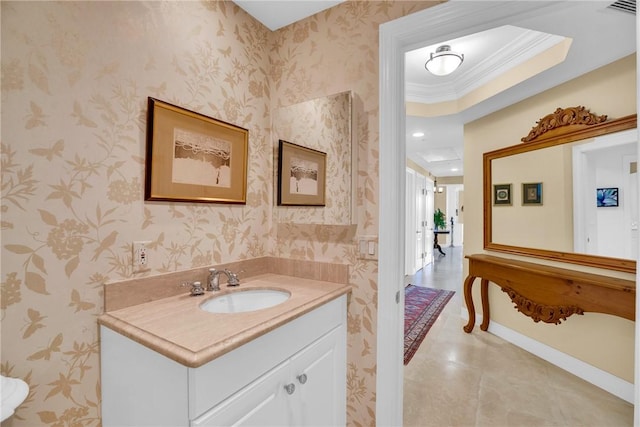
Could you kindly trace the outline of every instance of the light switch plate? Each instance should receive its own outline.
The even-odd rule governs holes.
[[[367,235],[365,236],[360,236],[356,237],[358,252],[358,259],[377,260],[378,258],[378,236]]]

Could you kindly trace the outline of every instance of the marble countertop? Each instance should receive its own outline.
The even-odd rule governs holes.
[[[274,274],[264,274],[252,277],[233,290],[222,284],[220,292],[207,292],[202,296],[191,296],[187,291],[183,294],[107,312],[98,318],[98,323],[115,331],[167,357],[188,367],[196,368],[264,334],[297,318],[323,304],[350,292],[352,286],[339,283],[328,282]],[[245,313],[208,313],[198,306],[208,299],[234,291],[265,288],[285,290],[291,294],[290,298],[284,302],[272,307]]]

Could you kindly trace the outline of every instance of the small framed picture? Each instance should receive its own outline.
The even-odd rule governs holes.
[[[278,173],[278,182],[277,205],[302,206],[325,206],[326,164],[326,153],[288,142],[283,140],[279,140]]]
[[[618,194],[618,187],[608,187],[606,188],[597,188],[597,207],[619,207]]]
[[[522,205],[542,205],[542,183],[522,183]]]
[[[511,192],[512,184],[495,184],[493,187],[493,195],[494,205],[512,205],[512,195],[511,197],[512,191]]]
[[[246,204],[248,146],[248,130],[177,106],[148,96],[146,161],[145,182],[145,201],[167,201],[233,203]]]

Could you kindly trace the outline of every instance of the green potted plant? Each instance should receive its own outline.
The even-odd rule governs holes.
[[[446,228],[446,218],[444,212],[443,212],[438,208],[434,213],[434,224],[435,230],[444,229]]]

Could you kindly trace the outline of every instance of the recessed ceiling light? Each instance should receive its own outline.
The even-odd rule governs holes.
[[[420,137],[424,136],[424,133],[422,132],[416,132],[411,135],[414,137]]]
[[[458,168],[455,168],[455,167],[450,170],[453,172],[458,171]]]

